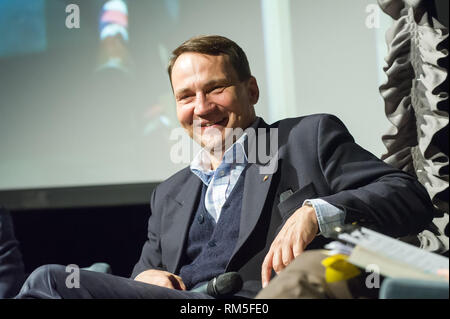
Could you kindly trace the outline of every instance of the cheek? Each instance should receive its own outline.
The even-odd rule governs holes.
[[[192,125],[193,121],[194,108],[192,106],[184,105],[182,106],[177,106],[177,116],[178,120],[182,125],[183,126],[188,126]]]
[[[236,108],[236,104],[235,106],[237,100],[235,95],[233,94],[220,94],[220,95],[213,97],[215,98],[211,101],[218,105],[228,110],[232,111]]]
[[[245,97],[239,94],[241,92],[235,91],[234,91],[229,94],[225,94],[219,97],[217,101],[216,102],[228,111],[235,114],[236,115],[241,115],[246,112],[245,111],[246,108],[249,103]]]
[[[233,104],[234,99],[233,96],[227,95],[226,94],[218,96],[215,100],[219,105],[226,106]]]

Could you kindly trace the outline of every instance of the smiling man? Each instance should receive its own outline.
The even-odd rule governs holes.
[[[130,279],[83,271],[80,272],[80,289],[67,289],[64,285],[66,275],[63,266],[47,266],[39,268],[28,279],[18,297],[67,298],[210,298],[207,294],[192,291],[225,272],[239,272],[244,282],[243,288],[234,296],[252,298],[276,275],[307,249],[320,248],[328,241],[334,227],[353,222],[395,237],[418,233],[432,220],[433,209],[426,191],[413,177],[386,164],[357,145],[341,121],[332,115],[320,114],[282,120],[269,125],[261,118],[256,116],[254,105],[258,102],[259,91],[256,79],[252,76],[245,53],[235,42],[220,36],[203,36],[190,39],[175,50],[169,64],[168,71],[176,101],[178,120],[190,137],[203,146],[202,151],[195,157],[190,165],[161,183],[153,192],[150,205],[151,215],[148,222],[148,238]],[[268,144],[271,150],[270,161],[275,160],[277,169],[269,174],[263,172],[269,161],[253,154]]]
[[[235,69],[228,55],[209,55],[193,52],[180,52],[185,49],[180,49],[173,54],[180,55],[176,60],[172,59],[169,68],[169,72],[177,106],[177,114],[179,122],[192,138],[201,145],[209,150],[217,150],[212,162],[212,169],[216,169],[222,159],[226,146],[230,144],[229,139],[234,129],[249,127],[256,119],[254,105],[258,102],[259,91],[256,79],[251,75],[248,65],[239,66]]]

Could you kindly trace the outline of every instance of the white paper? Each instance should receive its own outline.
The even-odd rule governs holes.
[[[409,265],[426,273],[436,274],[438,269],[449,269],[449,259],[443,256],[429,252],[414,246],[363,227],[354,231],[349,234],[339,234],[337,238],[365,248],[370,251],[383,255],[389,258]]]

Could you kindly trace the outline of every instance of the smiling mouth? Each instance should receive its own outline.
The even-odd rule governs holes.
[[[221,120],[220,121],[211,123],[207,123],[201,124],[202,129],[203,128],[212,127],[221,126],[225,126],[227,123],[228,119],[226,118],[225,118]]]

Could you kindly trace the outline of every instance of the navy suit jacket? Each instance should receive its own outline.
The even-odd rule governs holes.
[[[244,279],[244,288],[250,292],[247,296],[253,296],[261,287],[261,266],[272,242],[288,217],[303,204],[304,199],[320,198],[346,211],[345,223],[356,222],[361,225],[395,237],[418,233],[433,219],[433,207],[425,189],[415,178],[388,165],[356,144],[342,122],[333,115],[318,114],[302,117],[285,119],[269,125],[260,119],[254,144],[248,143],[247,151],[251,145],[267,145],[271,143],[268,136],[271,128],[278,128],[278,139],[277,156],[265,161],[258,160],[248,165],[245,179],[239,235],[235,249],[225,271],[238,271]],[[189,226],[197,207],[201,191],[201,180],[187,167],[160,184],[153,192],[150,205],[151,213],[148,224],[148,238],[143,247],[141,256],[134,268],[131,278],[148,269],[161,269],[177,274],[183,264]],[[318,235],[307,248],[322,248],[327,239]],[[277,170],[272,174],[263,173],[264,168],[273,163],[274,158],[277,162]],[[289,189],[293,191],[292,195],[280,203],[280,194]]]

